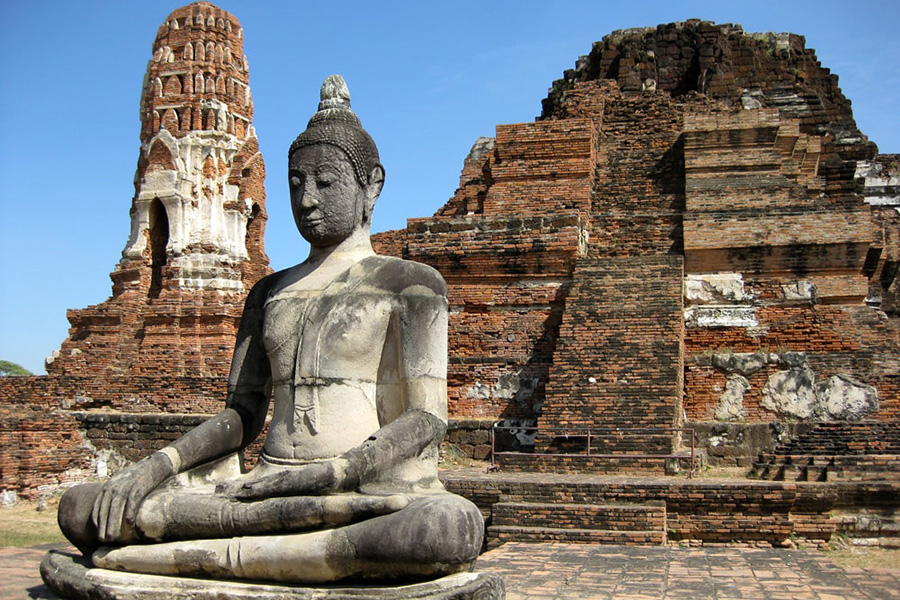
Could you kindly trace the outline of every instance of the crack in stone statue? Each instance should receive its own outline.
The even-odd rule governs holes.
[[[139,573],[317,583],[354,579],[382,580],[436,577],[470,569],[482,545],[483,519],[471,502],[445,491],[437,477],[437,455],[446,427],[447,302],[445,282],[435,270],[417,263],[375,255],[369,241],[370,216],[385,181],[376,146],[350,108],[350,94],[341,76],[330,76],[323,85],[319,110],[289,149],[290,205],[298,228],[312,248],[306,262],[262,279],[248,295],[236,345],[224,410],[167,447],[119,472],[104,484],[87,484],[70,489],[60,503],[59,520],[64,533],[96,566]],[[257,467],[242,474],[239,455],[263,430],[270,398],[274,398],[274,413]]]

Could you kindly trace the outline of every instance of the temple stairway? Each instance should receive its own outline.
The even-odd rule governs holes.
[[[819,423],[809,431],[777,447],[773,452],[760,454],[749,475],[754,478],[781,481],[861,481],[900,480],[900,422],[885,422],[861,421],[857,422],[827,422]]]
[[[539,454],[593,454],[581,467],[594,472],[628,469],[628,456],[641,457],[635,464],[647,462],[647,455],[672,456],[681,451],[678,428],[681,421],[683,319],[682,306],[683,265],[681,257],[662,255],[579,260],[574,269],[572,286],[567,299],[546,391],[546,399],[539,418],[535,454],[500,459],[499,466],[527,470],[551,469],[556,460]],[[594,431],[588,443],[586,428]],[[657,461],[656,466],[661,470],[663,462]]]

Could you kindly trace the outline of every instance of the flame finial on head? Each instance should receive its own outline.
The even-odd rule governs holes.
[[[350,94],[349,89],[345,81],[341,75],[330,75],[325,78],[321,87],[320,96],[319,111],[331,108],[343,108],[350,109]]]

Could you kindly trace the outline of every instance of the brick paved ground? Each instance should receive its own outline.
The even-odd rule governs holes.
[[[900,570],[841,569],[818,551],[739,548],[697,548],[598,546],[571,544],[535,544],[509,543],[483,555],[476,569],[503,574],[507,587],[507,600],[613,599],[617,600],[738,599],[780,600],[784,599],[849,600],[900,598]]]
[[[482,556],[477,569],[502,574],[506,581],[508,600],[563,600],[572,599],[659,600],[753,599],[764,600],[802,599],[823,600],[873,600],[900,599],[900,570],[841,569],[820,553],[810,550],[596,546],[573,544],[533,544],[509,543]],[[42,585],[38,572],[40,557],[53,545],[30,548],[0,548],[0,600],[59,600]]]
[[[43,584],[38,569],[41,559],[50,548],[67,548],[74,552],[74,549],[64,544],[48,544],[26,548],[0,548],[0,600],[24,600],[28,599],[37,600],[57,600],[58,596],[52,593]]]

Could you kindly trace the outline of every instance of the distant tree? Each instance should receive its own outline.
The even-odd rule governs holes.
[[[34,374],[18,364],[4,360],[0,360],[0,377],[11,376],[30,376]]]

